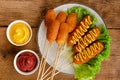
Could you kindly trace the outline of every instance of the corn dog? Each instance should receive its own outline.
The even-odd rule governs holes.
[[[65,12],[64,11],[60,11],[62,12],[59,12],[56,18],[60,23],[61,23],[65,22],[66,18],[67,17]]]
[[[78,27],[77,25],[77,28],[72,32],[68,38],[68,45],[71,46],[77,43],[81,37],[85,34],[86,31],[87,33],[87,30],[90,26],[92,24],[92,20],[91,16],[85,16],[81,22],[80,23]]]
[[[102,42],[94,42],[94,43],[85,49],[83,50],[84,51],[79,53],[74,56],[73,63],[80,64],[84,63],[88,61],[95,56],[101,52],[104,48],[104,46]]]
[[[72,13],[70,14],[69,14],[66,20],[66,23],[68,23],[70,27],[69,28],[69,32],[71,32],[75,29],[77,22],[77,17],[76,13]]]
[[[85,50],[85,46],[86,47],[98,38],[100,34],[100,30],[99,27],[96,27],[88,31],[86,35],[82,36],[84,37],[82,38],[77,42],[79,43],[75,45],[74,48],[74,52],[81,52],[84,48]]]
[[[68,33],[69,33],[68,30],[69,28],[67,23],[62,23],[60,26],[59,30],[56,41],[58,45],[63,45],[67,39]]]
[[[51,25],[52,21],[56,19],[56,13],[53,9],[49,9],[51,10],[48,10],[45,16],[45,24],[47,28]]]
[[[56,40],[59,28],[60,24],[61,23],[57,20],[54,20],[48,28],[47,31],[47,38],[50,43],[51,43],[55,40]]]

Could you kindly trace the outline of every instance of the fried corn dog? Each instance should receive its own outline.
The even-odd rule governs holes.
[[[69,31],[68,32],[69,27],[67,23],[62,23],[60,26],[57,37],[56,41],[58,45],[63,45],[67,39]]]
[[[56,19],[56,13],[53,9],[49,9],[51,10],[48,10],[45,16],[45,24],[47,28],[51,25],[52,21]]]
[[[64,11],[60,11],[62,12],[59,12],[56,18],[60,23],[61,23],[65,22],[66,18],[67,17],[65,12]]]
[[[94,43],[85,49],[84,48],[83,52],[81,52],[75,55],[73,61],[73,63],[80,64],[82,64],[88,61],[95,56],[101,52],[104,48],[104,46],[102,42],[94,42]]]
[[[68,23],[70,27],[69,28],[69,32],[71,32],[75,29],[77,22],[77,17],[76,13],[72,13],[70,14],[69,14],[66,20],[66,23]]]
[[[86,31],[87,33],[87,30],[90,26],[92,23],[92,17],[90,16],[85,16],[81,22],[80,23],[78,27],[77,25],[77,27],[70,35],[68,39],[68,45],[71,46],[77,43],[81,37],[85,34]]]
[[[82,38],[77,42],[79,43],[75,45],[74,48],[74,52],[81,52],[84,48],[85,50],[85,46],[86,47],[98,38],[100,34],[100,30],[99,27],[96,27],[88,31],[86,35],[82,36],[84,37]]]
[[[55,40],[56,40],[59,28],[60,24],[61,23],[57,20],[54,20],[48,28],[47,31],[47,38],[50,43],[51,43]]]

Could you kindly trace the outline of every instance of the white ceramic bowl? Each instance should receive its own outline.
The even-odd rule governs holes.
[[[22,74],[23,75],[30,75],[34,73],[36,70],[37,72],[37,70],[39,66],[40,61],[38,56],[34,51],[30,50],[21,50],[21,51],[17,53],[14,59],[14,67],[18,73]],[[17,59],[19,56],[20,55],[24,52],[30,52],[34,54],[36,56],[37,62],[36,66],[32,71],[28,72],[24,72],[19,69],[17,65]]]
[[[6,33],[8,39],[10,43],[16,46],[23,46],[27,44],[29,41],[30,43],[30,41],[32,37],[32,31],[31,27],[26,21],[20,20],[16,20],[12,22],[8,25],[8,27]],[[9,35],[10,28],[11,28],[13,24],[18,23],[20,22],[26,24],[30,31],[30,35],[29,40],[22,44],[17,44],[12,41]]]

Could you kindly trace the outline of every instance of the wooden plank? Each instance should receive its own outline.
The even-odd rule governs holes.
[[[28,45],[22,47],[18,47],[14,46],[8,42],[6,35],[6,28],[0,28],[0,37],[3,37],[1,38],[0,39],[0,80],[36,80],[37,71],[35,74],[28,76],[23,76],[17,73],[14,68],[13,63],[14,57],[18,51],[19,52],[21,50],[25,49],[29,49],[33,50],[39,54],[40,56],[36,41],[37,29],[34,29],[33,31],[33,35],[36,35],[32,37],[32,39]]]
[[[109,60],[103,62],[101,68],[100,73],[97,74],[95,80],[119,80],[120,70],[119,65],[120,67],[119,61],[120,63],[120,56],[110,56]]]
[[[0,35],[2,38],[0,40],[0,80],[36,80],[38,71],[31,75],[27,76],[23,76],[17,73],[14,68],[13,63],[14,57],[18,51],[19,52],[21,50],[26,49],[30,49],[35,51],[40,57],[40,54],[37,43],[37,34],[38,28],[33,28],[33,36],[31,42],[26,45],[22,47],[18,47],[14,46],[8,42],[6,35],[6,28],[4,27],[2,28],[0,28]],[[73,76],[71,76],[67,74],[62,74],[61,72],[60,76],[64,77],[62,78],[59,77],[59,80],[73,79],[74,80]],[[48,68],[48,65],[47,66]]]
[[[7,1],[0,1],[0,26],[8,26],[8,23],[9,25],[12,21],[17,20],[23,20],[27,21],[30,25],[35,26],[39,26],[40,23],[42,18],[41,14],[44,4],[43,5],[43,0],[39,1],[38,0],[34,0],[30,1],[31,0],[16,1],[15,0],[13,1],[5,0]]]
[[[120,54],[120,37],[119,39],[120,33],[120,29],[109,29],[109,33],[112,39],[111,44],[111,55],[114,56],[118,56],[116,55],[120,56],[119,52]]]
[[[36,40],[38,28],[33,28],[33,36],[31,42],[26,45],[22,47],[18,47],[14,46],[8,42],[7,38],[6,37],[6,29],[7,28],[4,27],[0,28],[0,38],[1,36],[0,41],[0,80],[35,80],[37,76],[37,72],[32,75],[28,76],[23,76],[17,73],[14,68],[13,65],[13,61],[14,57],[18,51],[19,52],[21,50],[25,49],[29,49],[33,50],[39,54],[40,56],[39,48],[38,50],[37,40]],[[111,47],[111,54],[110,58],[106,61],[103,62],[100,73],[98,73],[95,79],[96,80],[119,80],[120,71],[120,67],[118,66],[120,66],[119,61],[120,63],[120,53],[119,55],[120,49],[120,38],[118,37],[120,37],[119,33],[120,35],[120,30],[109,29],[109,32],[112,38]],[[55,77],[55,80],[74,80],[74,79],[73,75],[65,74],[61,73]]]
[[[63,4],[68,3],[74,3],[83,4],[88,6],[92,8],[98,12],[105,22],[108,28],[119,28],[120,22],[119,18],[120,18],[119,12],[120,14],[120,10],[119,3],[120,5],[120,0],[103,0],[105,1],[101,0],[21,0],[23,1],[19,0],[1,0],[0,3],[0,26],[6,26],[11,22],[15,20],[21,19],[26,21],[32,25],[34,27],[38,27],[45,14],[46,10],[51,9],[49,8],[54,8]]]

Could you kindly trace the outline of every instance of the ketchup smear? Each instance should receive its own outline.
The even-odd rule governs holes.
[[[23,52],[22,54],[18,56],[17,61],[17,65],[20,70],[24,72],[29,72],[33,70],[36,66],[37,62],[37,58],[36,57],[33,53],[29,52]]]

